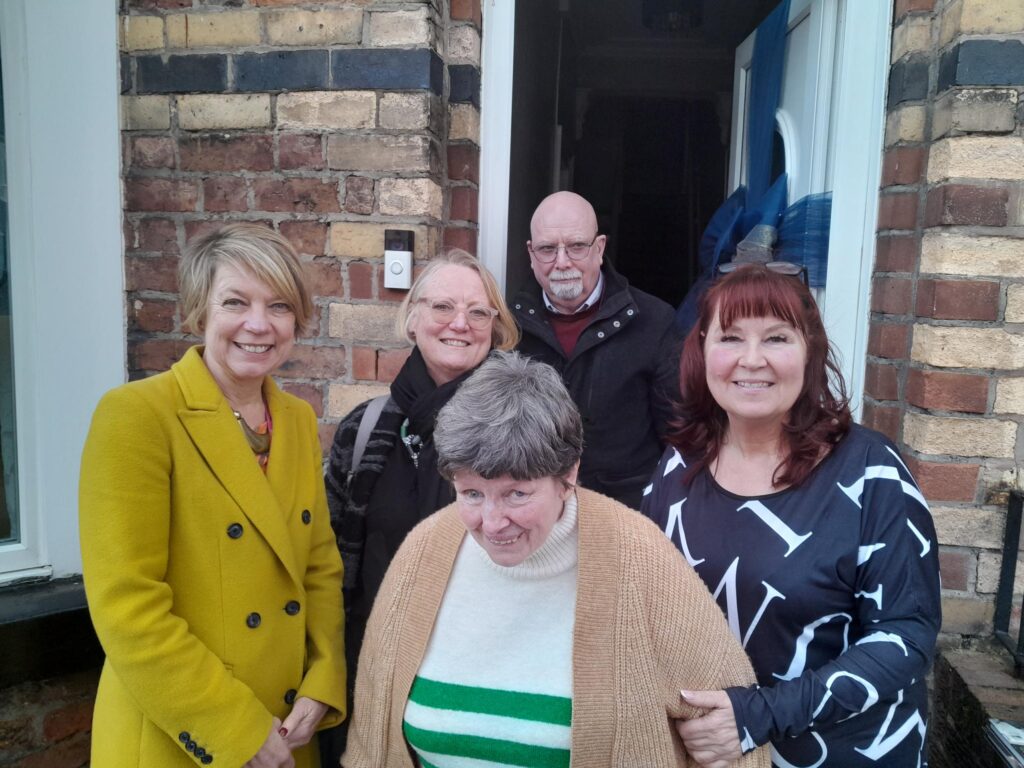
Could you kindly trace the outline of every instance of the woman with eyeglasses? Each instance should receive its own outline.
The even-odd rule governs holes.
[[[641,510],[673,541],[708,586],[752,660],[759,686],[686,692],[687,701],[709,713],[678,726],[684,743],[701,766],[721,767],[742,753],[771,742],[775,766],[918,766],[926,763],[927,675],[941,618],[936,538],[928,507],[895,446],[881,434],[852,423],[844,387],[815,302],[797,271],[748,263],[720,277],[700,299],[698,321],[686,339],[681,361],[681,397],[670,443],[647,491]]]
[[[519,340],[519,331],[493,276],[478,260],[463,250],[454,249],[433,258],[420,274],[398,309],[396,333],[415,344],[411,354],[390,386],[390,396],[359,405],[340,422],[330,454],[326,477],[328,502],[336,538],[345,567],[346,655],[348,660],[350,699],[365,625],[384,574],[405,536],[417,523],[455,499],[450,484],[439,476],[432,432],[438,411],[446,404],[467,376],[483,362],[492,349],[510,350]],[[337,766],[344,739],[344,725],[321,738],[324,765]],[[363,455],[354,462],[358,442]],[[361,424],[365,438],[358,439]],[[373,404],[382,409],[375,416]]]

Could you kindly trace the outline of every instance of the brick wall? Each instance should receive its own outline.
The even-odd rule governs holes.
[[[356,403],[383,390],[409,353],[392,332],[392,321],[403,292],[383,288],[382,260],[384,228],[413,229],[418,263],[448,244],[476,251],[481,18],[480,0],[122,0],[122,119],[129,369],[133,378],[166,369],[194,340],[182,333],[175,272],[180,252],[189,238],[226,219],[268,222],[293,241],[306,259],[317,305],[317,326],[298,346],[279,376],[286,389],[310,402],[322,420],[321,439],[330,441],[336,422]]]
[[[1000,558],[1007,489],[1024,481],[1019,474],[1024,444],[1019,438],[1024,417],[1024,340],[1019,323],[1024,322],[1024,5],[1020,0],[896,0],[887,122],[866,383],[865,422],[900,442],[931,505],[939,535],[944,593],[944,631],[953,635],[989,634]],[[1024,567],[1017,573],[1017,593],[1024,591]]]
[[[28,682],[3,689],[3,698],[0,702],[0,765],[16,768],[78,768],[89,764],[90,735],[93,704],[98,678],[98,670],[35,682]]]

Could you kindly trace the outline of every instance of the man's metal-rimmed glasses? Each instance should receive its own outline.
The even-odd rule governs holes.
[[[489,327],[499,313],[496,309],[481,305],[458,305],[450,301],[442,299],[420,299],[420,302],[426,304],[430,311],[432,319],[438,323],[447,325],[452,322],[460,311],[464,313],[467,323],[474,329],[481,330]]]
[[[560,250],[564,248],[570,259],[576,261],[581,261],[589,256],[592,246],[601,235],[596,235],[590,242],[579,241],[566,244],[560,243],[556,245],[550,244],[543,244],[538,246],[530,245],[531,252],[541,263],[551,263],[556,260]]]
[[[733,262],[719,263],[716,270],[716,275],[725,275],[751,264],[759,264],[769,271],[776,273],[800,278],[805,286],[809,286],[807,266],[785,261],[747,262]]]

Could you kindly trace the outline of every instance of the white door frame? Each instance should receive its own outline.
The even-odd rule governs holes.
[[[829,309],[828,332],[839,356],[855,415],[859,413],[863,395],[871,287],[884,131],[885,103],[893,0],[856,0],[837,0],[840,23],[834,66],[836,87],[832,95],[833,146],[841,149],[828,159],[833,179],[833,215],[831,229],[829,274],[824,303]],[[505,289],[510,161],[514,41],[514,0],[483,0],[480,204],[480,257]]]

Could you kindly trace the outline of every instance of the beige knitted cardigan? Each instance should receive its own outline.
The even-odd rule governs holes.
[[[732,685],[749,685],[755,680],[749,661],[702,581],[660,530],[646,518],[607,497],[580,489],[579,496],[579,565],[573,649],[573,694],[571,732],[571,765],[582,768],[617,766],[652,768],[698,765],[688,757],[669,719],[697,713],[681,702],[679,689],[712,690]],[[342,764],[347,768],[411,768],[414,764],[402,732],[404,711],[412,682],[420,666],[456,555],[466,533],[453,504],[430,516],[409,534],[390,566],[372,610],[360,658],[352,723]],[[771,766],[768,748],[759,748],[736,763],[746,768]],[[515,642],[515,638],[495,638],[495,652],[503,642]]]

